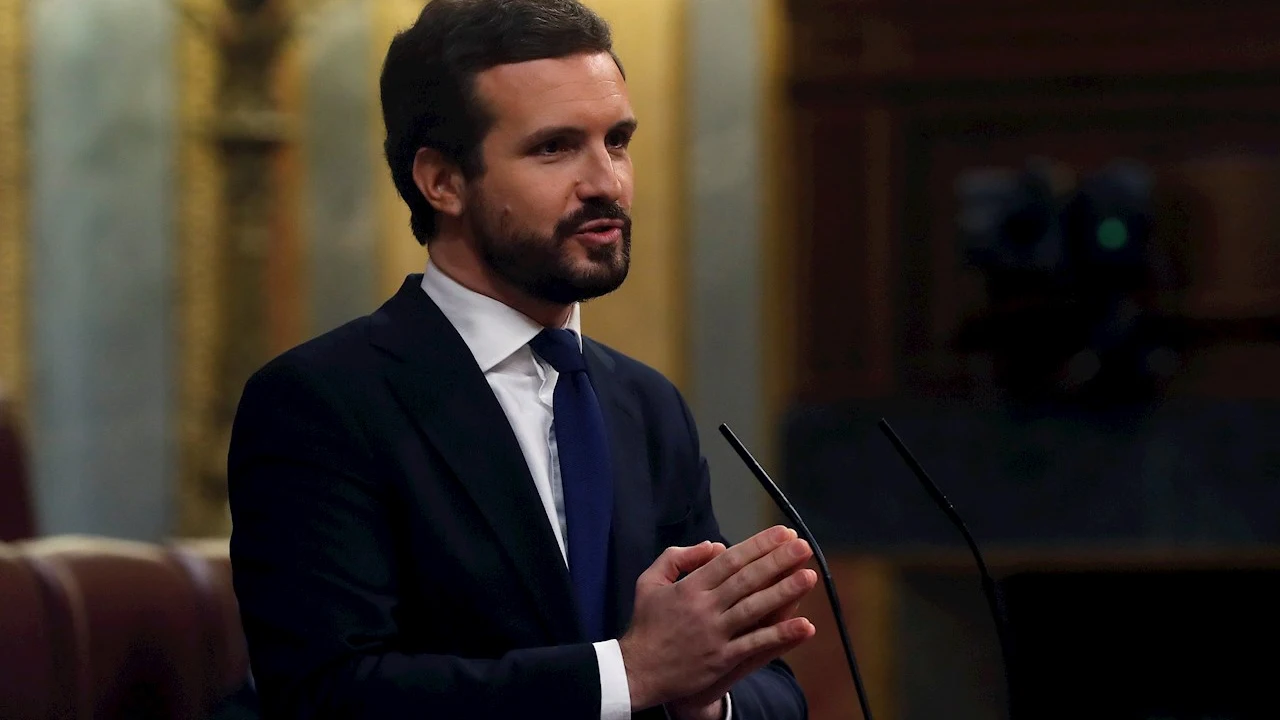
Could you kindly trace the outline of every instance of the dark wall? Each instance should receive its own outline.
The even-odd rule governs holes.
[[[957,185],[980,171],[1019,171],[1037,157],[1053,162],[1053,180],[1062,192],[1118,159],[1131,160],[1151,177],[1152,253],[1164,257],[1163,280],[1141,299],[1144,310],[1168,322],[1177,342],[1179,374],[1166,390],[1172,394],[1280,398],[1280,358],[1275,319],[1280,316],[1280,73],[1280,5],[1262,0],[1203,3],[1132,0],[1025,3],[1008,0],[927,0],[922,2],[793,0],[791,6],[793,124],[798,183],[793,191],[799,252],[799,377],[804,399],[817,401],[902,395],[969,397],[988,390],[994,359],[959,342],[966,323],[992,309],[985,275],[968,261],[958,218],[963,208]]]
[[[830,536],[848,544],[948,542],[954,537],[874,426],[886,415],[985,536],[1009,542],[1280,542],[1278,478],[1280,474],[1280,154],[1280,5],[1262,0],[1204,3],[1127,0],[1026,3],[1009,0],[866,1],[792,0],[791,18],[797,224],[800,394],[784,432],[788,482]],[[1043,183],[1044,198],[1014,202],[1029,167]],[[1116,197],[1114,168],[1126,169],[1142,187]],[[1125,219],[1125,234],[1103,236],[1106,213]],[[1079,222],[1084,197],[1108,206]],[[1101,266],[1126,256],[1133,266],[1117,274]]]

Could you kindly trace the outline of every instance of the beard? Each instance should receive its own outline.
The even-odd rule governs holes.
[[[582,208],[562,218],[549,236],[532,231],[512,229],[494,211],[480,191],[472,197],[471,231],[483,260],[498,277],[531,297],[547,302],[566,305],[606,295],[621,286],[629,271],[631,238],[631,220],[626,211],[615,202],[600,200],[587,201]],[[566,251],[565,245],[583,223],[603,219],[622,220],[620,243],[588,247],[585,267],[575,263]]]

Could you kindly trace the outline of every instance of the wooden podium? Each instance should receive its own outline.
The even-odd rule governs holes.
[[[1280,701],[1264,677],[1276,677],[1275,641],[1280,638],[1280,549],[993,549],[987,558],[992,574],[1005,584],[1016,643],[1015,680],[1036,702],[1016,718],[1103,717],[1125,720],[1146,717],[1274,717]],[[842,554],[829,559],[876,720],[995,720],[1008,717],[1004,669],[995,631],[971,557],[964,550],[858,555]],[[800,610],[817,625],[818,636],[787,658],[805,690],[813,720],[832,720],[861,717],[826,597],[816,589]],[[1223,692],[1248,706],[1229,714],[1177,714],[1175,707],[1161,714],[1138,714],[1138,703],[1174,705],[1222,703]],[[1054,667],[1057,662],[1070,663],[1065,672]],[[1230,649],[1235,656],[1222,657],[1220,648]],[[1272,706],[1259,708],[1258,695]]]

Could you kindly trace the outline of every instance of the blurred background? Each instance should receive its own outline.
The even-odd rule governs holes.
[[[713,470],[716,510],[728,537],[741,540],[778,516],[714,428],[727,421],[773,472],[824,546],[878,719],[1023,717],[1192,718],[1280,717],[1280,699],[1266,696],[1280,626],[1280,222],[1280,7],[1271,0],[587,0],[611,22],[637,114],[634,270],[622,290],[583,309],[586,332],[664,371],[690,398]],[[39,657],[0,651],[0,716],[43,717],[42,702],[66,703],[68,717],[254,716],[242,690],[243,653],[225,580],[227,430],[246,377],[273,355],[375,307],[426,262],[382,161],[377,77],[388,40],[424,6],[417,0],[0,0],[0,541],[0,592],[29,599],[29,616],[10,611],[0,625],[49,651]],[[1014,657],[1007,685],[999,643],[965,545],[875,427],[882,416],[893,425],[966,519],[1005,590]],[[856,704],[825,598],[807,604],[820,636],[790,657],[818,719],[856,716]],[[155,660],[171,630],[177,647],[200,647],[191,668]],[[69,661],[55,651],[66,634],[79,638]],[[179,591],[146,591],[153,574]],[[182,620],[182,592],[199,616]],[[48,610],[49,594],[75,598]]]

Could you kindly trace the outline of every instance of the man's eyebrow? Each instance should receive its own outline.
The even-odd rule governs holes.
[[[564,125],[543,128],[536,130],[525,138],[523,145],[530,147],[535,147],[550,140],[561,137],[580,138],[587,134],[585,130],[577,126]],[[630,133],[634,133],[638,126],[638,121],[632,117],[618,122],[611,128],[610,132],[624,131]]]
[[[529,135],[524,139],[523,144],[530,147],[535,147],[553,139],[563,137],[569,137],[578,138],[585,136],[586,132],[581,127],[564,125],[566,126],[555,126],[538,129]]]

